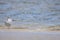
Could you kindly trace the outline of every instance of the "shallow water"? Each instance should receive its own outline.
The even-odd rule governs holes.
[[[18,21],[14,21],[10,24],[12,24],[12,26],[18,26],[16,25],[23,26],[30,26],[28,27],[35,26],[33,27],[38,26],[36,27],[43,26],[47,26],[56,25],[60,25],[60,0],[0,0],[0,25],[4,25],[4,20],[5,22],[8,16],[13,19],[17,20]]]

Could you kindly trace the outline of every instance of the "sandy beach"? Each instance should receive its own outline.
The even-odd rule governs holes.
[[[60,40],[60,32],[47,32],[45,31],[46,32],[41,32],[29,30],[28,31],[26,30],[12,29],[0,29],[0,40]]]

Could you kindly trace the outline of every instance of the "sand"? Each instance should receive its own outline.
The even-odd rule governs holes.
[[[52,32],[44,31],[37,31],[25,29],[0,29],[0,40],[60,40],[60,32],[55,32],[57,31]]]

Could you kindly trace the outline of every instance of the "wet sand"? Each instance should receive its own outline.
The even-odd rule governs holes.
[[[0,28],[0,40],[60,40],[60,32],[45,32],[47,31],[43,32],[41,32],[35,31],[37,32],[33,31],[35,32],[31,31],[27,31],[25,30],[23,31],[21,30],[17,31],[19,30],[9,29],[11,30],[7,29],[1,30]]]

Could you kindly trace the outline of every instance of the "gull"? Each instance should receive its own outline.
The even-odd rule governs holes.
[[[8,28],[8,30],[11,26],[12,19],[9,17],[8,17],[6,22],[5,20],[5,26],[9,27]]]

